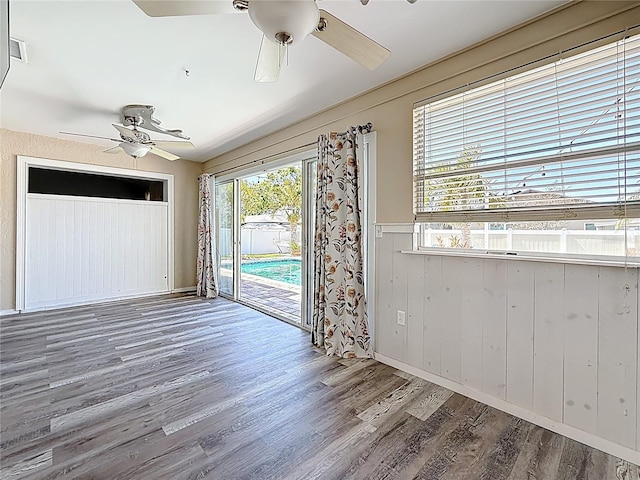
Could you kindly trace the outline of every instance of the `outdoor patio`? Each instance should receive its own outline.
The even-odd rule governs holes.
[[[273,313],[293,323],[301,323],[301,287],[255,275],[243,273],[241,275],[241,289],[240,300],[269,310]],[[232,274],[229,269],[220,268],[221,282],[226,288],[223,290],[230,290],[232,283]]]
[[[241,278],[241,293],[240,297],[243,301],[267,308],[275,314],[284,318],[289,321],[300,324],[301,318],[301,287],[281,282],[250,274],[242,273]]]

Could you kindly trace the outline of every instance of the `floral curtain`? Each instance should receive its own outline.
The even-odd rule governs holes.
[[[203,174],[198,177],[199,187],[199,211],[198,234],[197,279],[197,295],[209,298],[213,298],[218,296],[217,268],[215,250],[214,246],[215,242],[214,236],[215,228],[213,206],[214,208],[214,177],[210,174]]]
[[[312,341],[316,346],[325,348],[327,355],[334,355],[347,358],[372,356],[368,323],[366,313],[366,303],[364,287],[362,225],[362,173],[356,153],[356,135],[354,127],[345,136],[333,133],[318,138],[318,184],[316,200],[316,209],[314,273],[314,306],[312,322]]]

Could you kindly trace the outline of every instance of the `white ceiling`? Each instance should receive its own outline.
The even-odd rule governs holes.
[[[254,84],[253,76],[261,35],[245,13],[226,15],[152,18],[147,16],[130,0],[97,1],[11,0],[11,36],[28,43],[28,63],[13,62],[1,93],[0,127],[8,129],[111,146],[107,141],[59,135],[60,130],[115,138],[116,133],[111,124],[120,122],[120,108],[131,103],[155,105],[157,117],[165,128],[182,128],[197,147],[187,154],[177,153],[190,160],[204,161],[293,123],[312,114],[407,73],[446,55],[514,26],[565,2],[540,0],[482,1],[441,1],[419,0],[413,5],[403,0],[373,0],[365,7],[357,0],[323,0],[320,6],[391,50],[391,57],[372,73],[312,36],[289,49],[288,65],[284,65],[278,83]],[[151,132],[151,137],[157,139],[174,138]]]

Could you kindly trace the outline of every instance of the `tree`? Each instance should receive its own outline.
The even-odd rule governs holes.
[[[284,214],[289,222],[291,231],[291,241],[292,249],[298,243],[297,228],[301,219],[302,201],[302,172],[300,167],[294,166],[289,166],[267,173],[265,177],[255,181],[246,180],[241,183],[242,216],[267,214],[274,215],[278,213]]]
[[[465,171],[477,165],[482,152],[478,146],[466,147],[456,159],[455,163],[443,163],[432,170],[435,175],[446,174],[448,175],[426,179],[424,192],[425,198],[432,211],[448,211],[471,210],[478,206],[482,208],[496,206],[500,201],[489,189],[489,183],[480,173],[469,173]],[[473,248],[470,230],[470,222],[459,224],[453,224],[462,229],[462,239],[452,235],[450,243],[452,247]],[[439,244],[445,245],[442,239],[438,239]]]

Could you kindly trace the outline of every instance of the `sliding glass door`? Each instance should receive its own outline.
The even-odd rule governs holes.
[[[220,293],[288,322],[307,328],[310,323],[310,307],[313,303],[312,293],[313,287],[311,272],[313,257],[313,225],[315,202],[315,150],[269,167],[240,174],[219,178],[216,187],[217,241],[219,260]]]
[[[240,190],[240,247],[241,261],[239,281],[239,300],[252,305],[273,315],[296,324],[301,323],[301,296],[302,286],[301,225],[303,214],[302,164],[298,161],[238,179]]]
[[[219,269],[219,290],[221,294],[234,298],[234,250],[235,252],[234,243],[235,239],[234,230],[234,201],[235,181],[225,181],[227,182],[217,184],[215,191],[215,202],[217,233],[216,237]]]

